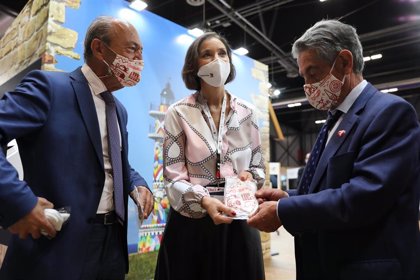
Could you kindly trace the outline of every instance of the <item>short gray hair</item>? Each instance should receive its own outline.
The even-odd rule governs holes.
[[[292,54],[294,58],[297,58],[300,52],[310,49],[315,49],[320,57],[332,64],[340,50],[347,49],[352,53],[354,61],[353,62],[353,71],[357,74],[361,74],[364,68],[363,51],[360,41],[355,28],[347,24],[345,24],[337,20],[321,20],[309,29],[298,39],[294,43],[292,49]]]
[[[112,22],[115,21],[115,18],[110,16],[100,16],[93,21],[88,28],[84,42],[84,57],[85,61],[92,56],[91,44],[94,39],[97,38],[109,45],[110,43],[110,36],[111,32],[110,31],[112,27]]]

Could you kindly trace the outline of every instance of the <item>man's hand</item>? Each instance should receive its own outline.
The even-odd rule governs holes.
[[[154,203],[153,195],[152,194],[147,187],[141,186],[137,186],[130,194],[130,195],[133,200],[136,204],[139,209],[139,215],[141,212],[142,216],[143,217],[139,217],[140,220],[147,219],[153,209]]]
[[[236,216],[236,212],[231,208],[225,205],[219,200],[215,198],[208,196],[204,196],[206,197],[203,197],[201,202],[202,206],[207,212],[213,221],[215,225],[222,224],[222,223],[229,224],[233,221],[232,217]]]
[[[279,189],[266,188],[262,188],[256,192],[255,195],[257,199],[260,204],[267,201],[277,201],[282,198],[288,197],[289,196],[286,192]]]
[[[20,239],[26,239],[29,234],[35,239],[39,238],[41,235],[41,231],[45,231],[48,235],[49,239],[55,237],[56,231],[54,227],[47,219],[44,213],[44,209],[48,208],[52,208],[55,206],[45,198],[39,197],[37,203],[30,213],[25,216],[7,229],[13,234],[18,234]]]
[[[277,201],[269,201],[263,203],[259,205],[258,211],[252,216],[248,219],[247,223],[251,226],[265,232],[273,232],[283,225],[277,215]]]

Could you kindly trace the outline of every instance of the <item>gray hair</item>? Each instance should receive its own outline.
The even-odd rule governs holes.
[[[91,44],[94,39],[97,38],[109,45],[110,43],[110,36],[111,32],[110,31],[112,27],[112,22],[115,21],[115,18],[110,16],[100,16],[93,21],[88,28],[84,42],[84,57],[85,61],[92,56]]]
[[[348,50],[352,53],[354,61],[353,62],[353,71],[357,74],[361,74],[364,68],[363,51],[360,41],[355,28],[349,25],[336,20],[321,20],[309,29],[298,39],[294,43],[292,49],[292,54],[295,59],[300,52],[310,49],[315,49],[319,56],[332,64],[337,56],[337,53],[344,49]]]

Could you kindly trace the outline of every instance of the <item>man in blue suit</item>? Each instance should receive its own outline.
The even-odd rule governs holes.
[[[85,64],[71,73],[38,71],[30,72],[13,91],[7,92],[0,102],[0,144],[4,144],[13,139],[17,139],[24,172],[24,180],[20,182],[16,171],[6,160],[4,153],[0,151],[0,225],[13,233],[0,274],[0,279],[40,279],[44,280],[71,279],[123,279],[128,269],[127,234],[127,206],[129,194],[141,194],[135,196],[137,205],[144,210],[144,218],[150,214],[153,204],[153,197],[145,181],[128,163],[127,112],[121,103],[115,98],[116,111],[115,126],[118,130],[116,144],[120,153],[120,174],[115,173],[117,169],[108,147],[112,144],[108,140],[109,132],[107,107],[101,93],[115,91],[127,86],[135,85],[140,79],[140,72],[143,66],[142,55],[142,44],[135,28],[128,22],[110,17],[99,17],[90,26],[85,37]],[[70,218],[59,232],[43,214],[45,208],[71,207]],[[117,177],[121,178],[121,200],[117,200],[117,182]]]
[[[279,190],[264,189],[255,194],[261,203],[259,211],[247,223],[266,232],[274,231],[282,225],[294,236],[297,275],[297,279],[394,279],[420,279],[420,242],[419,225],[417,219],[420,191],[420,129],[417,115],[413,107],[398,96],[382,93],[362,78],[363,62],[362,48],[355,28],[335,20],[325,20],[317,23],[309,29],[294,43],[292,51],[297,60],[300,73],[305,81],[304,89],[309,103],[317,109],[328,110],[330,114],[339,116],[335,123],[329,122],[320,132],[297,192],[284,193]]]

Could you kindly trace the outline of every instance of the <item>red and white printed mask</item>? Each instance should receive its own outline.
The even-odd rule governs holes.
[[[124,87],[130,87],[136,85],[140,81],[141,77],[141,72],[144,67],[144,60],[132,60],[115,52],[108,46],[107,46],[116,56],[112,63],[108,64],[104,59],[104,62],[109,68],[112,73]]]
[[[306,84],[303,86],[305,94],[310,104],[317,109],[322,110],[328,110],[333,106],[337,105],[341,90],[345,80],[345,75],[342,81],[337,78],[331,73],[334,67],[336,59],[333,64],[329,73],[321,81],[314,83],[310,84]]]

